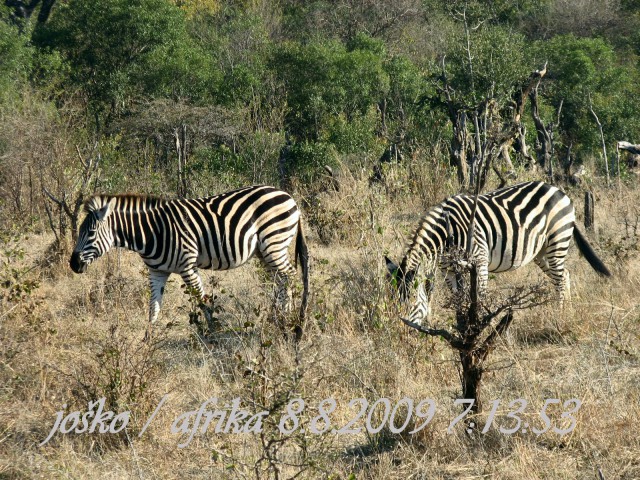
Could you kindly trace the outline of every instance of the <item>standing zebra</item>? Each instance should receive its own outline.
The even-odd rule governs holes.
[[[300,221],[300,213],[294,200],[289,194],[268,186],[252,186],[206,198],[165,200],[148,196],[122,195],[113,196],[97,195],[88,200],[85,205],[87,215],[80,227],[77,244],[70,259],[70,268],[77,273],[85,272],[88,265],[101,256],[113,246],[122,247],[139,253],[149,270],[151,293],[149,317],[150,325],[157,320],[166,283],[170,273],[177,273],[202,299],[204,295],[202,281],[196,269],[203,268],[226,270],[242,266],[257,252],[269,271],[275,273],[276,287],[276,305],[280,311],[288,312],[291,308],[289,280],[296,272],[288,254],[288,247],[296,234],[295,258],[301,262],[303,277],[303,293],[300,311],[300,324],[296,328],[296,334],[300,336],[306,310],[308,293],[308,252]]]
[[[599,258],[575,224],[575,210],[568,196],[557,188],[542,182],[534,181],[519,184],[478,196],[472,240],[471,260],[477,267],[479,292],[485,291],[489,272],[502,272],[516,269],[533,261],[549,276],[559,294],[561,301],[570,299],[570,279],[564,265],[572,235],[581,253],[600,275],[611,276],[610,272]],[[467,248],[469,225],[475,201],[474,195],[461,194],[449,198],[432,208],[423,218],[404,257],[399,266],[386,257],[387,268],[396,279],[402,298],[406,300],[409,288],[424,256],[433,263],[449,248]],[[421,282],[418,287],[418,299],[407,320],[419,324],[429,317],[430,305],[431,280],[427,280],[426,287]],[[455,290],[455,275],[450,271],[446,271],[446,281],[451,290]],[[445,271],[447,266],[441,263],[440,267]]]

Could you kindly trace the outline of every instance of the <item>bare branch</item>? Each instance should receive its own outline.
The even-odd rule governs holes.
[[[62,207],[64,203],[64,201],[60,200],[50,193],[46,187],[42,186],[42,189],[43,191],[53,202]]]
[[[422,333],[432,336],[439,336],[446,340],[453,348],[458,349],[462,349],[464,345],[461,339],[448,330],[444,329],[438,329],[426,328],[419,324],[410,321],[400,316],[401,321],[406,325],[417,330]]]
[[[618,141],[617,144],[617,148],[623,150],[627,151],[633,154],[640,154],[640,144],[631,144],[630,142],[624,141]]]
[[[593,108],[591,97],[590,93],[588,94],[589,106],[590,111],[594,118],[600,134],[601,139],[601,143],[605,165],[606,172],[607,186],[610,186],[610,181],[609,166],[606,147],[606,144],[603,131],[603,127],[598,117]]]

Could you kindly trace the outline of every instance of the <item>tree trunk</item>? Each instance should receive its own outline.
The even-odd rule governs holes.
[[[599,131],[603,153],[603,157],[605,165],[606,172],[607,186],[610,186],[610,176],[608,159],[605,140],[603,131],[603,127],[598,117],[593,108],[590,95],[589,98],[589,105],[590,111],[594,118]]]
[[[467,149],[468,145],[467,117],[465,111],[458,111],[456,115],[453,127],[453,134],[450,149],[450,161],[451,165],[456,167],[458,180],[461,186],[466,186],[468,181]]]
[[[182,124],[182,126],[174,131],[175,142],[177,155],[178,171],[178,197],[184,197],[188,196],[188,187],[186,175],[187,151],[187,128],[186,124]]]
[[[469,351],[459,351],[462,368],[462,399],[473,399],[474,401],[471,411],[474,415],[481,411],[480,396],[479,396],[482,377],[484,371],[478,350],[473,350]]]
[[[595,209],[593,192],[589,191],[585,191],[584,214],[584,220],[585,228],[590,231],[593,231],[595,226],[594,217],[594,211]]]
[[[532,115],[536,128],[537,137],[536,148],[537,164],[543,171],[547,170],[551,160],[552,143],[551,134],[547,126],[545,126],[539,115],[538,104],[538,84],[530,93]]]

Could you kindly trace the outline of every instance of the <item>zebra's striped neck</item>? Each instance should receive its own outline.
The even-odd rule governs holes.
[[[469,219],[461,219],[456,215],[452,215],[447,206],[447,200],[441,204],[436,206],[429,211],[422,220],[414,235],[410,245],[399,267],[405,272],[415,271],[425,257],[429,261],[440,255],[447,248],[454,246],[464,246],[466,242],[467,225],[461,225],[461,221]]]
[[[104,196],[101,195],[93,198],[89,204],[89,208],[95,208],[108,203],[111,199],[115,198],[116,202],[107,220],[110,227],[113,233],[114,242],[114,246],[128,249],[136,252],[141,253],[145,250],[147,239],[144,232],[143,223],[148,222],[148,216],[161,207],[165,205],[168,201],[157,197],[137,195],[126,195]]]

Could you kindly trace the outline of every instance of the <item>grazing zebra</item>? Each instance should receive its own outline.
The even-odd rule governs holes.
[[[599,258],[575,224],[575,210],[569,197],[557,188],[542,182],[534,181],[519,184],[478,196],[472,241],[471,260],[477,266],[479,291],[483,292],[486,288],[489,272],[502,272],[516,269],[533,261],[549,276],[559,294],[561,301],[570,299],[570,279],[564,265],[572,235],[581,253],[600,275],[611,276],[610,272]],[[432,208],[423,218],[404,257],[399,266],[385,256],[387,267],[396,281],[403,300],[407,299],[409,288],[424,257],[435,264],[441,254],[450,249],[467,248],[469,225],[475,201],[474,195],[461,194],[449,198]],[[432,289],[431,281],[427,280],[425,285],[419,282],[416,302],[407,320],[420,325],[430,314],[430,293]],[[447,284],[454,291],[456,287],[455,276],[441,261],[440,268],[445,270]]]
[[[80,227],[76,246],[70,260],[70,268],[77,273],[85,272],[88,265],[101,256],[113,246],[122,247],[139,253],[148,268],[151,291],[149,326],[157,320],[166,283],[170,273],[179,273],[185,284],[202,298],[204,294],[202,282],[197,269],[202,268],[225,270],[241,266],[257,253],[268,269],[276,275],[276,306],[281,311],[288,312],[291,308],[289,280],[296,272],[288,252],[288,247],[296,234],[295,258],[301,262],[303,277],[303,293],[296,335],[300,335],[306,310],[308,293],[308,252],[300,221],[300,213],[294,200],[289,194],[268,186],[251,186],[208,198],[166,200],[148,196],[122,195],[111,196],[97,195],[88,200],[85,205],[87,215]]]

